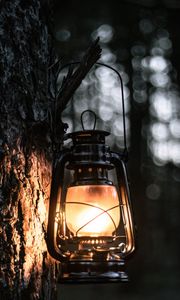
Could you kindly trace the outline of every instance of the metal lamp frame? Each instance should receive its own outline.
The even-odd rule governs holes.
[[[110,135],[107,131],[95,130],[96,117],[93,130],[84,130],[83,121],[83,114],[88,111],[91,112],[93,111],[87,110],[81,114],[81,120],[83,131],[75,132],[66,135],[65,139],[72,138],[73,146],[69,149],[63,149],[56,160],[53,168],[51,190],[49,209],[49,215],[47,233],[47,242],[48,250],[51,256],[62,263],[62,267],[66,275],[61,277],[61,282],[93,282],[100,282],[109,281],[114,282],[123,281],[127,281],[128,277],[124,269],[124,258],[134,251],[135,246],[134,233],[134,227],[132,215],[132,211],[126,166],[127,156],[126,133],[125,115],[123,85],[122,79],[118,71],[108,65],[101,63],[97,63],[97,65],[107,67],[112,70],[118,75],[121,84],[122,98],[123,123],[124,137],[124,150],[122,153],[112,152],[105,143],[105,136]],[[93,261],[80,261],[82,260],[71,261],[69,253],[64,253],[61,249],[58,240],[58,225],[55,221],[57,217],[57,211],[59,212],[61,208],[57,207],[58,203],[58,198],[60,198],[60,202],[65,203],[64,186],[64,171],[68,164],[69,168],[74,170],[81,167],[101,167],[105,169],[115,168],[116,172],[118,191],[121,196],[121,208],[124,221],[124,230],[126,238],[126,247],[124,253],[122,251],[120,260],[108,261],[106,257],[98,254],[96,259]],[[68,66],[77,64],[80,62],[74,62],[62,67],[61,70]],[[98,176],[99,184],[103,184],[103,178]],[[81,184],[82,182],[82,178],[80,178]],[[95,178],[95,182],[98,184]]]

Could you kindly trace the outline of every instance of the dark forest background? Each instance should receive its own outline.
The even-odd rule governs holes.
[[[122,76],[124,87],[127,133],[129,156],[128,168],[130,180],[133,206],[137,232],[135,254],[127,261],[127,266],[130,282],[126,284],[80,285],[58,286],[58,299],[66,299],[137,300],[178,300],[180,296],[180,185],[180,58],[179,28],[180,0],[110,0],[65,1],[55,0],[0,0],[0,6],[0,231],[0,300],[56,300],[56,286],[60,264],[50,257],[47,251],[47,222],[52,173],[53,158],[64,133],[63,121],[69,125],[68,132],[81,129],[80,122],[80,115],[85,108],[95,111],[98,117],[97,128],[112,132],[107,142],[114,151],[121,151],[123,147],[122,111],[120,87],[116,74],[102,67],[93,67],[65,108],[65,102],[63,97],[55,100],[57,69],[54,64],[59,58],[61,65],[81,58],[88,47],[99,35],[102,52],[101,61],[117,69]],[[57,78],[60,86],[66,69]],[[87,120],[87,129],[91,124],[91,120]],[[59,114],[58,105],[62,108]]]
[[[99,36],[102,49],[101,61],[118,69],[123,77],[125,93],[127,129],[129,153],[130,158],[128,163],[134,212],[137,229],[137,247],[135,255],[128,261],[128,270],[131,280],[130,284],[97,288],[95,293],[94,287],[80,287],[83,298],[85,292],[89,300],[93,297],[100,299],[161,299],[165,300],[170,298],[175,300],[180,298],[180,210],[180,191],[179,187],[180,179],[180,109],[179,81],[180,77],[180,47],[178,34],[180,9],[178,1],[77,1],[58,2],[55,7],[53,35],[55,40],[55,47],[63,64],[82,57],[83,52],[92,40]],[[122,114],[120,94],[117,77],[110,72],[101,68],[92,70],[83,82],[63,114],[63,120],[69,124],[69,131],[80,129],[80,113],[85,109],[95,110],[98,116],[98,128],[110,130],[111,134],[110,142],[112,148],[118,150],[122,149]]]

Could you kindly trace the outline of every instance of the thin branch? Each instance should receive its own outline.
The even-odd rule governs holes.
[[[69,71],[67,76],[64,80],[63,84],[58,95],[57,100],[56,112],[56,116],[60,116],[62,111],[65,109],[68,102],[71,98],[76,90],[79,86],[91,68],[101,56],[101,49],[98,43],[99,41],[99,37],[89,48],[85,54],[82,60],[77,68],[74,72],[71,70]]]

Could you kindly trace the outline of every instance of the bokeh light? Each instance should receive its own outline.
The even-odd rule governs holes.
[[[154,163],[158,165],[164,165],[170,162],[174,164],[179,164],[178,148],[177,145],[180,140],[180,119],[177,113],[180,101],[179,91],[175,81],[175,76],[176,72],[173,68],[170,57],[172,50],[172,44],[168,30],[164,26],[163,22],[158,23],[154,17],[142,17],[139,23],[139,31],[142,37],[137,40],[135,39],[129,53],[125,44],[121,44],[116,52],[112,48],[111,43],[115,38],[117,33],[114,27],[108,23],[102,23],[91,31],[91,37],[94,41],[99,36],[102,49],[101,61],[110,65],[119,71],[122,77],[123,81],[127,126],[127,141],[130,146],[130,130],[131,96],[135,104],[142,109],[148,105],[149,121],[147,129],[142,128],[142,135],[148,134],[147,139],[147,147]],[[72,121],[69,127],[69,131],[74,130],[81,130],[81,126],[78,120],[83,110],[87,109],[91,109],[95,111],[98,117],[97,122],[97,128],[111,131],[112,138],[110,142],[111,146],[116,145],[121,148],[123,147],[123,134],[122,111],[121,90],[119,80],[116,74],[112,71],[102,66],[98,66],[93,68],[82,82],[75,94],[72,101],[65,110],[63,114],[65,121],[71,114]],[[67,25],[56,32],[56,39],[62,42],[68,41],[71,37],[71,31]],[[129,70],[127,71],[126,59],[131,55],[132,74],[129,77]],[[171,144],[173,151],[168,150]],[[59,82],[63,79],[64,73],[59,80]],[[125,51],[125,56],[121,55]]]
[[[146,194],[148,198],[152,200],[156,200],[160,197],[161,193],[161,189],[160,188],[157,184],[153,183],[151,184],[149,184],[146,189]]]
[[[57,31],[55,35],[56,39],[61,42],[64,42],[69,41],[69,40],[71,36],[71,32],[67,29],[61,29]]]
[[[112,26],[108,24],[103,24],[97,28],[93,33],[92,31],[92,36],[93,40],[99,37],[102,44],[103,43],[108,43],[112,40],[113,36],[114,30]]]

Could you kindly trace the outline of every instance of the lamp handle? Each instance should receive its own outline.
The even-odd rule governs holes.
[[[125,256],[128,255],[134,251],[135,247],[134,223],[133,221],[132,206],[130,197],[130,193],[128,181],[126,165],[125,164],[122,160],[119,154],[115,152],[111,152],[111,162],[116,168],[118,185],[121,204],[122,208],[122,212],[125,219],[124,221],[125,223],[124,225],[127,244],[125,255]]]
[[[62,253],[58,247],[56,239],[57,233],[55,227],[54,221],[56,217],[57,202],[58,194],[61,194],[58,196],[62,197],[62,192],[64,173],[64,168],[65,164],[69,161],[71,155],[69,151],[62,151],[60,158],[56,161],[56,164],[53,169],[52,182],[51,187],[51,191],[49,205],[48,228],[47,226],[47,245],[48,251],[53,258],[62,261],[62,262],[67,260],[67,256],[66,256]],[[58,190],[61,189],[61,191]]]
[[[94,64],[96,65],[103,66],[110,69],[116,73],[120,81],[121,91],[122,108],[123,118],[123,126],[124,144],[124,151],[125,157],[127,157],[128,149],[127,151],[127,146],[126,129],[125,111],[125,104],[124,95],[123,82],[122,78],[119,72],[114,68],[106,64],[101,62],[98,62]],[[59,73],[65,68],[70,66],[72,65],[76,65],[81,63],[80,61],[76,61],[64,65],[59,69]],[[57,64],[59,61],[56,63]]]
[[[81,124],[84,131],[85,129],[83,121],[83,117],[85,113],[89,113],[93,115],[94,116],[94,120],[93,129],[91,130],[95,130],[96,124],[96,119],[97,119],[96,115],[93,111],[88,109],[88,110],[83,111],[81,115]]]

